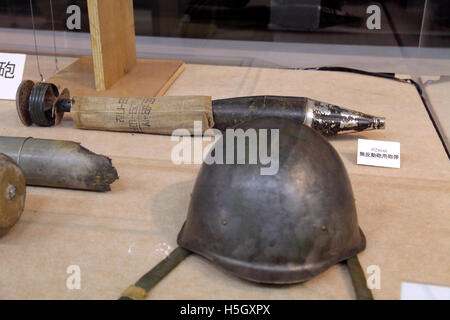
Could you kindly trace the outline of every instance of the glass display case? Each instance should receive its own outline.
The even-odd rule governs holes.
[[[136,0],[132,1],[137,63],[130,67],[122,64],[125,52],[112,57],[110,69],[119,68],[123,77],[104,90],[99,90],[98,73],[86,75],[86,69],[97,69],[95,52],[127,27],[114,20],[95,30],[87,0],[0,0],[0,53],[26,54],[24,76],[13,101],[0,100],[0,152],[10,156],[22,170],[28,184],[22,218],[3,238],[0,218],[0,269],[0,299],[109,299],[122,297],[160,299],[270,299],[435,298],[433,288],[411,288],[411,283],[450,285],[448,249],[450,170],[450,3],[434,0]],[[204,150],[214,149],[214,159],[220,155],[204,132],[212,130],[217,136],[232,128],[270,127],[258,117],[286,117],[301,123],[302,135],[288,122],[283,122],[283,148],[292,152],[277,159],[281,178],[273,180],[239,168],[209,169]],[[308,254],[296,254],[295,241],[285,237],[291,233],[304,240],[300,249],[312,248]],[[110,33],[110,37],[96,48],[94,38]],[[356,286],[366,277],[371,294]],[[118,43],[126,51],[134,34]],[[169,134],[183,128],[187,139]],[[15,167],[8,160],[0,157],[0,165]],[[16,189],[9,188],[4,197],[14,197]],[[286,284],[308,280],[313,275],[317,277],[298,286]],[[252,221],[247,217],[261,213],[261,220]],[[322,248],[326,236],[338,234]],[[139,279],[156,265],[157,272]],[[154,79],[163,74],[167,76],[161,84]],[[284,218],[272,220],[274,210]],[[240,234],[221,234],[231,228]],[[0,78],[8,71],[0,64]],[[129,82],[124,74],[132,75],[135,82]],[[275,284],[270,286],[255,284],[251,281]],[[19,258],[28,263],[16,267]],[[66,181],[65,174],[78,181]],[[351,271],[363,270],[359,277]],[[71,140],[61,144],[52,140]],[[39,157],[38,165],[29,161]]]
[[[410,75],[417,78],[421,86],[428,85],[429,91],[435,92],[431,85],[432,80],[418,79],[422,76],[445,77],[450,71],[449,55],[450,43],[449,6],[443,1],[410,0],[406,1],[395,0],[374,2],[368,5],[366,1],[335,1],[331,0],[303,1],[262,0],[236,1],[214,0],[208,1],[182,0],[176,1],[134,1],[134,10],[137,50],[138,57],[180,59],[189,63],[198,63],[278,68],[300,68],[330,66],[350,67],[375,72],[385,72]],[[32,23],[29,0],[17,1],[2,1],[0,9],[0,33],[0,45],[3,51],[15,51],[46,54],[77,55],[90,55],[89,21],[86,1],[59,1],[33,0],[34,30]],[[442,108],[431,103],[436,98],[428,97],[433,118],[448,149],[448,133],[442,121],[448,118],[447,107]],[[36,36],[36,47],[34,43],[33,29]]]

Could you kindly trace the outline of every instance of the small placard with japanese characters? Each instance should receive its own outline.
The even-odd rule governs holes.
[[[0,99],[15,100],[16,96],[16,91],[22,80],[24,68],[26,57],[24,54],[20,54],[0,53]]]
[[[358,145],[357,164],[364,165],[378,166],[396,168],[400,168],[400,142],[393,142],[376,140],[358,139]]]

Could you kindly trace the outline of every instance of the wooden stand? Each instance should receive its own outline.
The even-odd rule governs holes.
[[[92,57],[83,57],[78,60],[48,80],[61,88],[65,87],[69,88],[71,95],[81,95],[118,97],[127,96],[132,97],[159,96],[163,95],[184,69],[184,62],[171,60],[136,59],[136,51],[134,25],[133,0],[88,0],[89,19],[92,47]]]
[[[173,60],[137,59],[137,65],[113,85],[105,91],[100,91],[96,90],[92,57],[82,57],[46,81],[54,83],[60,88],[68,88],[73,96],[85,96],[128,97],[139,97],[162,96],[174,82],[184,69],[184,62]]]

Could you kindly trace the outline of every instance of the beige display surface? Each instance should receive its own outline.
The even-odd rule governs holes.
[[[193,185],[200,166],[196,164],[174,165],[171,160],[171,149],[178,143],[168,136],[85,130],[76,130],[68,113],[58,128],[23,127],[17,117],[13,101],[0,101],[0,135],[73,140],[96,152],[110,156],[121,178],[111,186],[112,192],[102,193],[35,187],[28,187],[25,211],[17,225],[0,240],[0,299],[117,299],[124,290],[163,258],[176,246],[176,238],[185,218]],[[213,99],[258,94],[305,96],[367,113],[386,117],[387,129],[337,137],[329,139],[341,156],[348,171],[355,195],[359,222],[367,238],[367,248],[359,256],[363,269],[376,264],[381,270],[381,288],[373,291],[375,299],[400,299],[401,280],[450,286],[450,165],[441,143],[413,86],[379,78],[343,73],[197,65],[187,65],[185,71],[165,95],[211,95]],[[155,287],[147,297],[154,299],[354,299],[350,279],[344,266],[336,265],[317,277],[301,285],[275,286],[260,285],[238,279],[196,255],[191,255]],[[391,169],[356,165],[356,150],[358,138],[401,142],[401,169]],[[66,287],[67,267],[78,265],[81,271],[81,290],[70,290]],[[25,78],[37,75],[33,57],[28,57]],[[42,58],[40,62],[51,70],[52,58]]]

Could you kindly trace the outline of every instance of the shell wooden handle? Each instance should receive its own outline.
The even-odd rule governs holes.
[[[76,128],[87,129],[149,133],[154,134],[172,134],[175,129],[187,129],[192,136],[194,133],[194,121],[201,121],[202,127],[202,133],[206,130],[213,127],[214,123],[213,118],[211,97],[207,96],[176,96],[144,98],[112,98],[98,97],[80,96],[74,98],[74,102],[72,106],[71,113]]]

